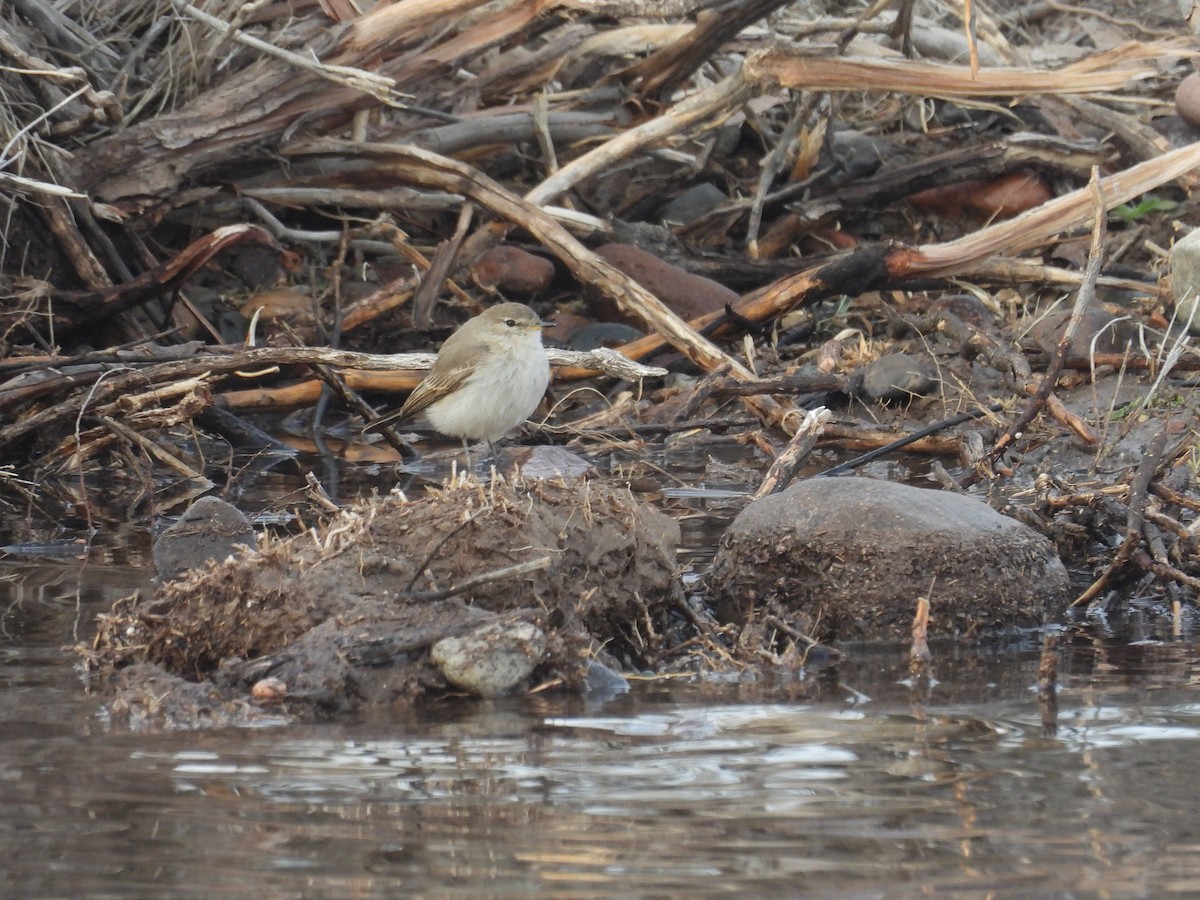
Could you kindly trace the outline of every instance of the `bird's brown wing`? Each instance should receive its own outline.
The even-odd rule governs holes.
[[[401,408],[378,418],[364,426],[364,431],[374,431],[386,426],[400,422],[416,415],[438,400],[459,388],[467,379],[473,371],[473,365],[456,366],[452,368],[438,367],[438,359],[428,374],[411,393]],[[472,360],[478,355],[468,352],[467,358]],[[479,344],[479,352],[486,350],[486,346]]]

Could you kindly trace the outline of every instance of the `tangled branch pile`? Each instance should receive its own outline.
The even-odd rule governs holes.
[[[354,0],[71,2],[12,0],[0,14],[3,241],[0,247],[0,462],[32,482],[54,483],[70,504],[91,501],[105,488],[92,478],[116,465],[161,509],[164,472],[189,485],[171,504],[210,489],[213,462],[232,446],[266,439],[242,428],[245,414],[310,406],[330,384],[347,407],[363,413],[357,391],[400,391],[415,383],[414,372],[383,376],[385,362],[358,351],[422,348],[443,296],[474,311],[496,290],[558,309],[563,326],[623,322],[620,350],[634,361],[674,350],[673,366],[719,374],[682,397],[619,404],[588,419],[589,427],[676,426],[735,394],[761,427],[759,447],[795,428],[794,382],[759,383],[759,372],[792,376],[807,364],[834,378],[798,390],[873,402],[889,394],[860,391],[855,368],[880,356],[892,336],[938,355],[937,410],[1025,394],[1084,441],[1096,439],[1094,419],[1065,405],[1033,372],[1060,343],[1059,368],[1154,367],[1153,352],[1103,358],[1053,331],[1030,358],[1017,347],[1022,315],[1068,290],[1119,298],[1143,326],[1166,325],[1153,252],[1173,239],[1166,207],[1129,205],[1151,189],[1163,190],[1179,218],[1191,203],[1200,153],[1195,133],[1165,115],[1195,44],[1173,5],[1096,3],[1095,13],[974,3],[970,28],[953,0],[898,3],[898,11],[812,2],[696,0],[407,0],[374,6]],[[1125,232],[1102,247],[1109,267],[1088,282],[1082,267],[1098,206],[1123,209]],[[966,434],[931,448],[958,452],[982,474],[1030,433],[1032,414],[988,452],[974,452]],[[887,441],[858,422],[832,424],[824,440],[862,447]],[[591,376],[604,362],[561,355],[557,382]],[[40,509],[48,496],[13,477],[0,486]],[[731,355],[726,338],[749,331],[761,337],[751,353]],[[246,335],[267,329],[271,349],[249,349]],[[1183,460],[1187,447],[1165,447],[1163,466]],[[901,421],[905,415],[875,410],[865,418]],[[560,412],[596,412],[579,399]]]

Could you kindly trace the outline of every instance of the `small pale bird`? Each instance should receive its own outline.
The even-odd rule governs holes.
[[[490,446],[532,415],[549,384],[549,365],[542,342],[542,330],[553,323],[544,322],[528,305],[504,302],[467,321],[444,342],[429,372],[399,410],[370,421],[363,430],[375,430],[423,413],[438,432],[461,439],[466,448],[468,441],[486,440]]]

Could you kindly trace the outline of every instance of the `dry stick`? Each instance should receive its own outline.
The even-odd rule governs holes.
[[[585,179],[601,172],[640,150],[681,133],[691,126],[732,112],[754,96],[761,87],[747,80],[744,66],[722,81],[677,103],[660,116],[625,131],[565,165],[524,196],[525,200],[539,206],[550,203]]]
[[[1037,680],[1039,705],[1044,733],[1051,735],[1056,732],[1058,715],[1057,694],[1058,656],[1059,634],[1048,632],[1043,635]]]
[[[785,277],[746,296],[732,307],[739,316],[757,322],[774,318],[833,291],[852,295],[918,276],[970,275],[974,265],[987,270],[993,253],[1025,251],[1079,224],[1095,207],[1091,190],[1084,188],[1055,199],[1018,216],[950,242],[912,247],[898,244],[862,246],[809,269]],[[1103,179],[1101,185],[1109,209],[1200,167],[1200,142],[1196,142]],[[620,347],[622,353],[636,360],[661,348],[665,342],[660,335],[651,335]],[[691,326],[700,332],[724,320],[725,312],[716,312],[691,320]],[[586,377],[586,373],[560,372],[561,377]]]
[[[473,217],[474,207],[472,203],[464,203],[461,208],[455,231],[450,239],[439,244],[414,296],[412,315],[414,328],[429,328],[433,322],[432,313],[433,305],[455,261]]]
[[[545,556],[481,574],[456,583],[444,589],[427,591],[405,591],[400,595],[406,599],[426,601],[439,600],[460,594],[479,586],[548,568],[552,562],[551,557]]]
[[[1089,57],[1054,72],[1016,67],[981,71],[974,80],[966,67],[927,63],[835,58],[779,48],[750,54],[741,68],[722,81],[679,102],[662,115],[626,131],[569,163],[526,195],[526,199],[539,205],[547,204],[576,185],[639,150],[677,134],[692,125],[735,109],[753,96],[771,92],[783,87],[802,90],[889,91],[948,98],[988,96],[994,97],[1040,93],[1074,93],[1125,88],[1133,80],[1156,77],[1161,56],[1187,56],[1193,51],[1183,40],[1150,45],[1130,44]]]
[[[219,252],[237,244],[264,245],[277,251],[280,247],[266,230],[252,225],[237,224],[218,228],[191,243],[173,258],[121,285],[101,287],[94,290],[61,292],[55,296],[55,319],[64,325],[81,326],[103,319],[172,291],[198,271]]]
[[[363,359],[372,361],[363,365],[350,364],[354,368],[344,373],[348,385],[354,389],[395,393],[412,391],[434,360],[433,353],[399,354],[391,356],[363,355]],[[572,351],[547,347],[547,355],[557,381],[560,366],[583,367],[594,374],[600,372],[621,380],[636,381],[651,377],[663,377],[669,373],[665,368],[640,365],[608,348],[601,347],[588,351]],[[219,397],[228,409],[278,410],[306,406],[315,401],[320,386],[313,382],[299,382],[279,388],[260,388],[224,391]],[[381,368],[387,370],[376,374],[363,374],[367,370],[375,371]],[[381,367],[374,360],[387,360]]]
[[[844,653],[832,647],[823,644],[814,637],[799,630],[792,624],[774,615],[765,616],[764,624],[784,633],[795,642],[800,642],[805,647],[805,659],[808,653],[818,648],[828,654],[830,659],[834,661],[844,658]]]
[[[1196,512],[1200,512],[1200,500],[1194,497],[1176,491],[1159,482],[1152,485],[1150,489],[1152,493],[1169,503],[1178,505]]]
[[[338,372],[330,367],[314,363],[310,369],[331,391],[339,397],[345,407],[357,413],[368,421],[376,417],[377,413],[358,393],[349,386]],[[401,438],[391,427],[385,426],[379,430],[386,441],[404,458],[412,458],[417,455],[412,446]]]
[[[115,435],[142,448],[146,452],[181,475],[184,479],[202,481],[211,484],[207,478],[160,445],[126,425],[108,416],[99,415],[96,419]]]
[[[413,589],[417,581],[434,559],[441,551],[442,547],[455,535],[472,523],[481,516],[492,511],[492,506],[484,506],[471,513],[443,536],[438,541],[429,551],[419,567],[417,567],[410,581],[401,593],[407,595],[413,593]]]
[[[904,163],[885,167],[872,176],[850,182],[826,195],[803,199],[790,207],[805,224],[815,226],[862,209],[873,209],[901,201],[927,189],[974,179],[991,179],[1020,170],[1050,171],[1059,176],[1068,173],[1087,178],[1093,166],[1105,163],[1104,147],[1099,143],[1085,143],[1025,133],[1013,135],[981,144],[959,147]]]
[[[1077,334],[1085,311],[1095,298],[1095,286],[1103,260],[1103,239],[1106,233],[1106,220],[1104,198],[1100,185],[1098,168],[1094,166],[1088,187],[1096,200],[1091,242],[1083,281],[1078,292],[1069,322],[1058,342],[1054,356],[1026,409],[1006,430],[993,446],[986,458],[986,465],[994,464],[1014,440],[1033,420],[1045,405],[1063,369],[1064,363]],[[978,478],[978,469],[966,480],[971,483]]]
[[[97,380],[94,373],[88,373],[87,382],[97,393],[95,403],[106,403],[134,388],[191,377],[214,377],[279,365],[321,364],[373,371],[393,371],[398,368],[429,368],[434,358],[434,354],[369,354],[326,348],[260,348],[248,350],[231,350],[227,348],[209,348],[188,358],[138,367],[128,364],[102,372]],[[549,350],[550,363],[592,367],[618,378],[629,380],[666,375],[665,369],[639,365],[607,347],[585,352]],[[79,396],[67,397],[57,404],[9,425],[0,426],[0,456],[11,443],[45,428],[52,427],[75,414],[87,403],[93,402]],[[25,395],[20,387],[9,391],[0,390],[0,415],[15,407]],[[79,384],[79,379],[63,378],[63,392]],[[112,375],[119,375],[101,387],[100,382]],[[311,402],[313,398],[306,394],[303,402]]]
[[[1189,575],[1169,564],[1152,558],[1147,554],[1141,559],[1142,554],[1140,550],[1133,555],[1143,567],[1157,577],[1166,580],[1173,581],[1194,591],[1200,591],[1200,579]]]
[[[637,84],[638,92],[645,96],[663,97],[711,59],[720,47],[750,25],[786,4],[789,0],[730,0],[716,9],[704,11],[698,18],[697,25],[681,39],[653,54],[631,68],[626,74],[640,79]]]
[[[746,238],[745,242],[753,258],[759,258],[758,237],[767,195],[775,178],[786,164],[790,148],[815,110],[822,95],[812,92],[793,114],[779,135],[775,146],[763,161],[748,219]]]
[[[1091,601],[1102,591],[1131,556],[1141,537],[1143,520],[1142,511],[1146,503],[1148,490],[1165,450],[1168,437],[1173,427],[1170,419],[1151,441],[1130,486],[1127,507],[1126,535],[1116,554],[1099,578],[1069,605],[1074,607]]]
[[[549,203],[578,183],[639,150],[733,109],[754,95],[780,86],[812,90],[897,90],[933,96],[998,96],[1039,92],[1064,93],[1124,88],[1130,80],[1154,76],[1156,68],[1145,61],[1167,53],[1187,54],[1180,42],[1154,46],[1127,45],[1052,72],[1013,68],[980,72],[977,80],[965,76],[962,66],[833,59],[778,50],[753,53],[739,70],[721,82],[678,103],[661,116],[625,132],[569,163],[526,195],[526,200],[539,205]],[[1079,213],[1071,204],[1078,199],[1074,193],[1014,219],[954,242],[914,249],[869,247],[836,261],[785,279],[737,304],[737,313],[759,322],[793,309],[821,289],[834,285],[865,289],[887,280],[921,274],[950,273],[1003,249],[1026,249],[1074,225]],[[1200,142],[1106,180],[1106,193],[1117,205],[1200,164]],[[626,352],[640,357],[674,340],[661,332],[622,348]],[[722,312],[695,321],[697,330],[722,319]]]
[[[762,482],[750,499],[755,500],[783,490],[794,477],[800,466],[811,452],[832,414],[823,406],[807,413],[786,447],[776,458]]]
[[[893,432],[862,425],[847,425],[828,424],[824,432],[825,445],[849,449],[860,449],[873,451],[886,447],[891,448],[898,443]],[[962,454],[962,440],[954,437],[942,437],[935,435],[926,435],[910,443],[910,438],[916,435],[903,438],[903,446],[909,447],[911,452],[948,456]],[[850,461],[852,465],[862,464],[859,459]]]
[[[612,299],[623,312],[637,316],[696,364],[709,371],[725,364],[734,376],[746,381],[756,380],[754,373],[690,328],[681,318],[637,282],[582,245],[555,220],[526,199],[522,199],[471,166],[414,147],[373,143],[357,144],[327,139],[316,139],[285,149],[284,153],[321,155],[372,156],[395,162],[391,174],[410,183],[441,188],[464,194],[497,216],[522,227],[556,255],[581,283],[591,286]],[[770,424],[779,424],[790,409],[769,398],[754,397],[743,400],[756,414]]]
[[[1161,361],[1156,357],[1130,357],[1125,354],[1112,352],[1104,353],[1098,352],[1088,357],[1069,357],[1065,363],[1065,368],[1091,372],[1103,367],[1131,370],[1147,370],[1156,369],[1161,366]],[[1200,371],[1200,358],[1181,358],[1173,364],[1173,370],[1186,371]],[[1036,355],[1032,358],[1036,361],[1038,357]],[[1192,353],[1197,352],[1193,348]]]
[[[304,56],[274,45],[239,30],[232,25],[182,0],[170,0],[177,11],[192,17],[230,38],[269,56],[274,56],[293,66],[344,86],[367,93],[384,103],[393,106],[403,106],[399,101],[402,96],[395,91],[395,79],[365,69],[324,63],[316,60],[315,54]]]
[[[1090,57],[1053,72],[1014,67],[980,72],[974,80],[963,66],[857,59],[839,59],[782,49],[752,53],[741,68],[725,80],[676,104],[661,116],[625,132],[571,162],[526,195],[526,199],[541,205],[552,201],[578,183],[636,151],[678,133],[690,125],[734,109],[752,96],[784,87],[803,90],[898,91],[923,96],[954,97],[1022,95],[1032,93],[1065,93],[1122,89],[1132,80],[1156,76],[1156,59],[1167,54],[1187,55],[1190,51],[1183,42],[1165,42],[1154,46],[1128,45]]]
[[[722,366],[708,373],[691,389],[691,394],[683,405],[670,420],[675,423],[689,419],[695,416],[711,394],[714,386],[719,382],[726,381],[741,385],[746,383],[726,378],[727,372],[726,367]],[[746,385],[754,391],[755,385]]]
[[[932,657],[927,642],[931,603],[928,597],[922,596],[918,599],[911,630],[911,640],[909,656],[909,673],[913,678],[928,677]]]
[[[763,377],[758,383],[747,383],[724,378],[722,373],[718,371],[712,374],[717,376],[711,385],[701,384],[705,391],[705,396],[742,396],[758,392],[774,394],[800,394],[837,392],[842,393],[850,393],[850,377],[839,374],[808,374],[804,373],[769,377]]]
[[[936,422],[905,436],[818,473],[812,477],[830,477],[861,466],[875,459],[894,452],[938,432],[970,420],[981,418],[992,412],[997,412],[1003,408],[1003,404],[996,403],[984,408],[980,408],[959,414]]]

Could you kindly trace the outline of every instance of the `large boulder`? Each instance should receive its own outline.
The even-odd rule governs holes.
[[[158,578],[162,583],[171,580],[210,561],[219,561],[247,548],[252,549],[256,546],[256,537],[250,520],[234,506],[216,497],[202,497],[194,502],[177,521],[164,530],[153,545],[153,558]]]
[[[1039,624],[1061,612],[1069,588],[1067,574],[1050,541],[1028,527],[967,496],[863,478],[819,478],[798,483],[782,492],[751,503],[739,514],[723,536],[708,584],[719,617],[742,626],[778,618],[817,640],[895,638],[908,634],[919,596],[932,601],[930,635],[968,636]]]

